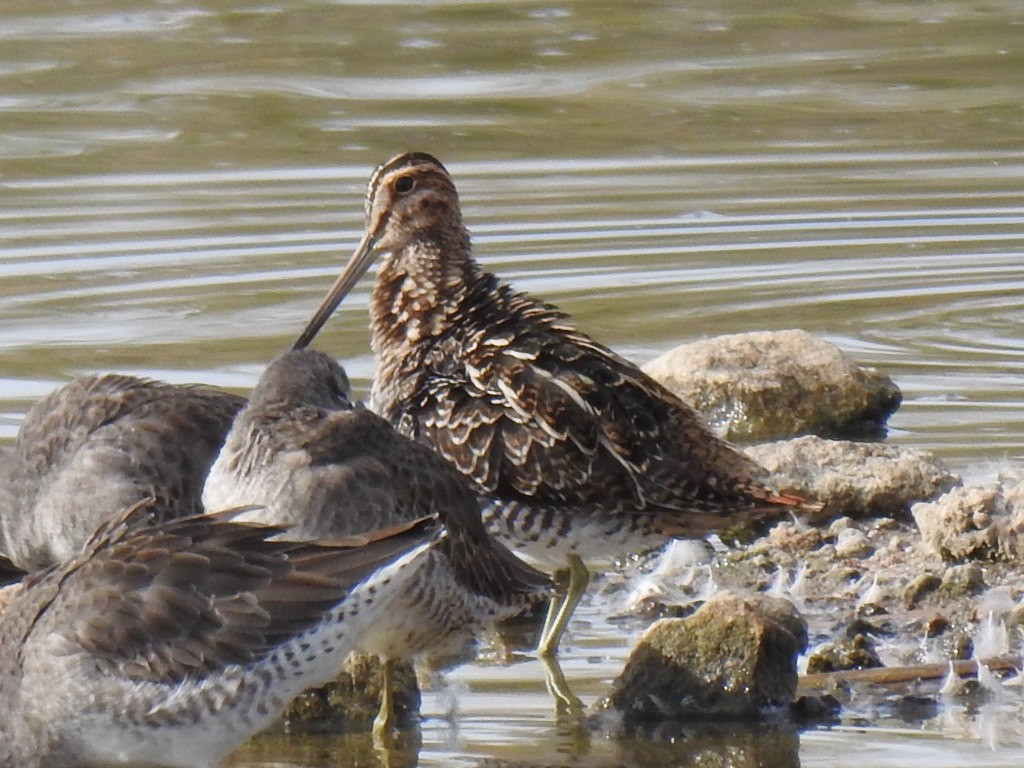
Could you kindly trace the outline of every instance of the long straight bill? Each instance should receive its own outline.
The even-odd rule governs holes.
[[[376,255],[375,248],[376,242],[368,231],[363,237],[344,269],[331,287],[298,339],[292,347],[297,350],[307,348],[320,330],[342,301],[368,269]]]

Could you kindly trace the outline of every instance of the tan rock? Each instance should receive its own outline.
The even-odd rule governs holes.
[[[746,449],[747,454],[769,471],[773,486],[824,502],[825,506],[819,518],[846,516],[858,518],[869,516],[904,516],[915,502],[935,499],[960,482],[959,477],[945,469],[935,457],[925,452],[879,443],[864,443],[807,436],[791,440],[752,446]]]
[[[885,374],[853,362],[835,346],[802,330],[756,332],[721,336],[676,347],[643,366],[645,371],[703,414],[710,424],[728,439],[738,441],[768,440],[807,434],[834,436],[878,435],[884,428],[885,421],[899,406],[902,396],[898,386]]]
[[[915,504],[912,511],[924,543],[948,562],[962,562],[970,560],[1024,560],[1024,483],[1006,487],[999,483],[992,486],[973,486],[956,488],[932,502]]]

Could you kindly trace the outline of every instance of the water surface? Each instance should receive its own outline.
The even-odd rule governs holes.
[[[455,176],[480,260],[521,287],[559,304],[593,335],[640,362],[683,342],[716,334],[800,327],[828,338],[858,360],[890,372],[904,391],[905,403],[891,421],[891,442],[929,450],[972,478],[1021,461],[1024,450],[1024,203],[1020,194],[1024,172],[1024,9],[1016,2],[749,2],[318,2],[314,0],[7,3],[0,32],[0,438],[11,440],[33,400],[75,374],[112,370],[247,389],[270,357],[288,346],[360,235],[364,184],[374,164],[412,147],[438,154]],[[669,765],[695,761],[693,740],[625,742],[582,735],[554,719],[536,661],[509,666],[465,665],[427,697],[415,764],[456,766],[489,756],[590,764]],[[780,736],[769,745],[727,739],[709,750],[748,756],[765,752],[765,765],[1011,765],[1021,753],[1020,727],[953,702],[931,721],[908,724],[877,718],[868,733],[852,728]],[[606,594],[583,607],[566,646],[564,669],[584,700],[593,700],[617,671],[640,625],[608,622],[616,600]],[[372,374],[365,315],[368,280],[330,322],[318,345],[341,358],[363,392]],[[236,763],[304,766],[373,763],[362,742],[319,738],[272,742]]]

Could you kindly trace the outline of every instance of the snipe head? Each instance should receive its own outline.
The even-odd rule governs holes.
[[[400,154],[378,166],[370,178],[367,191],[365,232],[348,263],[333,285],[294,346],[296,350],[307,347],[330,316],[378,256],[401,260],[407,254],[415,257],[415,262],[402,265],[403,274],[430,271],[433,283],[438,285],[457,281],[465,264],[470,261],[468,234],[463,223],[457,191],[445,166],[430,154],[418,152]],[[423,297],[428,301],[437,297]]]

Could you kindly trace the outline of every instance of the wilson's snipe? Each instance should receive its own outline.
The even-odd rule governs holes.
[[[38,569],[74,556],[111,511],[124,509],[150,496],[162,500],[161,508],[182,515],[202,513],[201,496],[205,476],[245,399],[207,387],[174,385],[121,375],[86,376],[70,382],[37,402],[27,413],[13,448],[0,456],[0,550],[25,571]]]
[[[548,598],[552,588],[546,575],[531,568],[488,535],[481,521],[479,501],[471,482],[430,449],[398,434],[387,421],[350,400],[347,374],[332,358],[312,350],[295,350],[272,361],[253,390],[249,404],[239,414],[207,481],[202,501],[211,509],[259,505],[239,519],[287,525],[289,537],[311,539],[358,534],[436,514],[448,535],[420,564],[408,590],[393,599],[393,606],[360,641],[360,648],[384,659],[384,698],[374,731],[379,736],[392,728],[390,659],[458,650],[476,631]]]
[[[173,519],[174,510],[151,510],[142,504],[121,517],[106,522],[75,557],[23,581],[0,618],[0,765],[21,768],[133,765],[210,768],[249,737],[272,722],[297,693],[335,677],[360,636],[387,608],[386,594],[407,589],[417,561],[444,535],[432,518],[366,538],[364,543],[321,545],[269,540],[283,528],[233,522],[230,513]]]
[[[368,184],[365,236],[295,346],[306,346],[378,254],[382,259],[371,301],[372,344],[379,362],[371,404],[403,433],[434,448],[497,500],[484,513],[488,528],[513,547],[546,566],[568,569],[568,583],[550,608],[539,648],[541,655],[552,655],[590,576],[584,563],[658,546],[669,537],[699,536],[746,519],[777,513],[803,503],[799,498],[777,494],[762,484],[763,469],[711,433],[691,408],[619,355],[579,331],[555,308],[508,287],[474,261],[454,184],[444,166],[429,154],[411,153],[398,156],[377,167]]]

